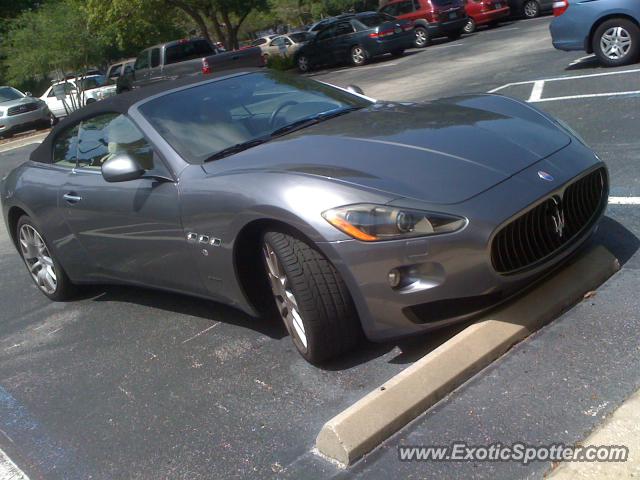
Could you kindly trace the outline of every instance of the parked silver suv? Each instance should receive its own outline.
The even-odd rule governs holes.
[[[0,86],[0,137],[9,136],[16,131],[27,129],[31,127],[49,126],[51,122],[51,114],[45,102],[39,99],[31,97],[30,94],[25,94],[12,87],[6,86]]]

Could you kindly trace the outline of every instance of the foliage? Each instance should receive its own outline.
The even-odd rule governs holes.
[[[294,59],[290,56],[271,55],[267,60],[267,67],[275,70],[282,71],[286,71],[295,68],[295,64]]]
[[[28,79],[45,77],[51,72],[78,72],[89,66],[101,63],[104,57],[104,46],[95,35],[89,25],[81,3],[76,0],[66,0],[64,1],[47,3],[37,10],[24,12],[11,22],[3,47],[8,79],[19,82]]]

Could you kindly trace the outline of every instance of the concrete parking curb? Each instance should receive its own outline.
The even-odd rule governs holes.
[[[585,293],[597,288],[620,268],[617,259],[604,247],[596,246],[583,253],[566,266],[522,296],[483,317],[344,411],[327,422],[323,427],[316,440],[316,447],[319,453],[345,466],[351,464],[433,405],[480,370],[488,365],[514,345],[582,299]]]

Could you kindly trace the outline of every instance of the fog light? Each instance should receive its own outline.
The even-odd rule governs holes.
[[[388,279],[389,283],[392,288],[395,288],[399,286],[401,281],[401,276],[400,272],[396,269],[392,269],[388,274]]]

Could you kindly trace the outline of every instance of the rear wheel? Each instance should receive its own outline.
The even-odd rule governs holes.
[[[335,357],[352,349],[363,338],[356,311],[346,286],[333,265],[312,245],[296,237],[277,231],[270,231],[263,235],[262,253],[266,271],[277,308],[297,350],[309,362],[316,363]]]
[[[415,36],[414,43],[415,48],[423,48],[429,45],[430,41],[429,35],[427,31],[424,27],[418,26],[414,29]]]
[[[351,50],[351,63],[355,66],[361,66],[365,64],[368,56],[366,50],[362,46],[356,45]]]
[[[466,34],[470,34],[476,31],[477,25],[476,27],[476,23],[470,16],[467,22],[464,27],[464,31]]]
[[[16,229],[16,237],[20,253],[34,282],[43,294],[52,300],[61,301],[71,298],[75,292],[75,288],[58,262],[52,254],[42,235],[29,216],[23,215],[18,221]]]
[[[625,19],[611,19],[599,26],[594,35],[592,42],[593,50],[600,62],[607,66],[612,67],[626,65],[635,61],[638,57],[640,53],[640,29],[632,22]]]
[[[540,7],[539,3],[535,0],[527,0],[523,6],[523,13],[524,17],[530,19],[538,17],[540,14]]]

